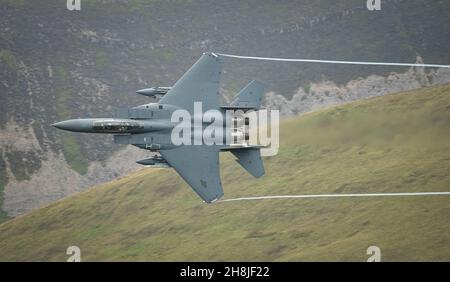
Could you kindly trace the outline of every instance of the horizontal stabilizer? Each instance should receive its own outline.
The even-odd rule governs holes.
[[[235,160],[245,169],[252,175],[257,178],[262,177],[265,173],[263,163],[261,158],[260,149],[258,148],[238,148],[229,151],[239,159]]]

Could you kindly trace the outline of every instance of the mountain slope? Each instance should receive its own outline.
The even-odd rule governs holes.
[[[376,198],[309,199],[220,202],[210,205],[203,204],[173,170],[143,169],[131,174],[65,199],[0,225],[0,260],[42,260],[63,261],[67,259],[66,248],[73,245],[80,246],[82,260],[353,260],[367,260],[366,249],[372,245],[380,247],[383,260],[450,260],[450,196]],[[285,121],[282,125],[280,135],[281,147],[278,155],[265,160],[267,174],[259,181],[246,174],[227,154],[222,157],[222,175],[226,197],[297,194],[431,191],[450,191],[450,85],[433,87],[360,101],[328,109]]]

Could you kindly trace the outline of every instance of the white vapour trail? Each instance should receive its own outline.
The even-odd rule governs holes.
[[[248,200],[278,199],[307,198],[327,198],[350,197],[377,197],[400,196],[421,196],[450,195],[450,192],[412,192],[410,193],[388,193],[344,194],[328,194],[306,195],[285,195],[269,196],[247,197],[221,200],[218,202],[224,202]],[[327,60],[305,59],[279,58],[264,57],[244,56],[234,55],[230,54],[216,53],[214,54],[225,57],[244,59],[274,61],[295,62],[318,63],[338,64],[359,65],[367,65],[390,66],[425,67],[450,68],[450,65],[430,64],[422,64],[400,63],[376,62],[346,61]]]
[[[354,197],[381,197],[404,196],[427,196],[450,195],[450,192],[410,192],[406,193],[367,193],[345,194],[320,194],[312,195],[314,194],[308,195],[282,195],[266,196],[246,197],[220,200],[219,202],[241,201],[250,200],[276,199],[287,199],[300,198],[304,199],[313,198],[331,198]]]
[[[259,60],[274,61],[295,62],[318,63],[337,64],[360,65],[388,66],[394,66],[417,67],[425,67],[446,68],[450,68],[450,65],[430,64],[422,64],[400,63],[378,62],[347,61],[326,60],[308,59],[303,59],[281,58],[259,57],[247,56],[243,56],[228,54],[218,53],[214,54],[226,57],[244,59]]]

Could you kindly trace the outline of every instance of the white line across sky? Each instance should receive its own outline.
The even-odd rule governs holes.
[[[450,68],[450,65],[432,64],[424,64],[402,63],[376,62],[351,61],[328,60],[306,59],[281,58],[262,57],[246,56],[218,53],[214,53],[220,56],[234,58],[242,59],[259,60],[272,61],[295,62],[316,63],[337,64],[360,65],[388,66],[394,66],[417,67],[425,67],[446,68]]]
[[[306,195],[282,195],[264,196],[246,197],[220,200],[219,202],[241,201],[250,200],[279,199],[293,199],[298,198],[302,199],[325,198],[361,197],[393,197],[398,196],[402,197],[409,196],[437,196],[450,195],[450,192],[411,192],[409,193],[368,193],[346,194],[328,194]],[[400,63],[376,62],[348,61],[327,60],[305,59],[279,58],[266,57],[244,56],[219,53],[215,53],[216,55],[233,58],[244,59],[258,60],[273,61],[294,62],[319,63],[336,64],[361,65],[395,66],[416,67],[427,67],[446,68],[450,68],[450,65],[432,64],[422,64]]]
[[[244,201],[251,200],[277,199],[303,199],[326,198],[333,198],[356,197],[392,197],[399,196],[397,197],[418,196],[439,196],[450,195],[450,192],[407,192],[405,193],[365,193],[343,194],[319,194],[313,195],[315,194],[307,195],[309,194],[301,195],[281,195],[265,196],[245,197],[221,200],[218,202]]]

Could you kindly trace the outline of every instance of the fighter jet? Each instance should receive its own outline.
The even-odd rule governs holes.
[[[236,99],[229,105],[220,105],[220,99],[219,86],[223,63],[221,57],[213,53],[204,53],[196,63],[171,87],[154,87],[137,91],[138,94],[152,97],[163,96],[157,103],[150,103],[126,109],[118,109],[113,118],[72,119],[53,124],[55,128],[76,132],[113,134],[115,144],[130,144],[139,148],[159,153],[159,155],[136,162],[145,166],[174,168],[178,173],[206,203],[212,203],[224,195],[220,176],[219,163],[219,152],[229,151],[235,156],[238,163],[252,175],[257,178],[264,175],[264,167],[261,158],[260,146],[254,146],[248,145],[248,134],[239,130],[235,127],[231,128],[224,123],[224,138],[231,135],[233,141],[244,140],[237,142],[223,142],[223,144],[174,144],[171,136],[173,129],[178,125],[172,118],[173,113],[178,110],[184,110],[194,116],[195,102],[201,102],[203,112],[210,110],[216,110],[226,119],[225,114],[230,111],[259,111],[265,85],[258,81],[253,81],[240,91]],[[202,129],[206,128],[212,121],[206,119],[200,121]],[[195,115],[189,126],[194,128],[196,119]],[[240,124],[248,124],[247,118],[241,118]],[[234,117],[232,123],[236,126],[238,117]]]

